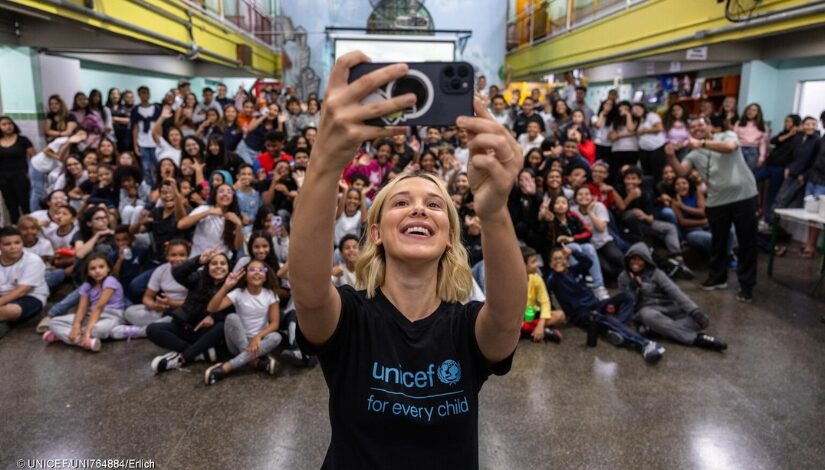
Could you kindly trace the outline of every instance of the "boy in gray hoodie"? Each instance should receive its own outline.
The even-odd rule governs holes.
[[[726,343],[715,337],[702,332],[709,325],[709,318],[664,272],[655,267],[649,248],[643,243],[635,243],[625,255],[626,270],[620,274],[618,281],[621,290],[633,293],[636,297],[636,318],[646,329],[683,344],[722,352],[727,348]]]

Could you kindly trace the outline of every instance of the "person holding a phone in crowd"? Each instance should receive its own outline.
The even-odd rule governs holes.
[[[507,130],[496,122],[478,98],[472,104],[476,116],[460,116],[455,124],[469,133],[469,181],[475,197],[475,212],[482,221],[482,240],[485,256],[487,302],[458,303],[470,295],[472,280],[466,252],[460,240],[460,219],[443,183],[429,175],[401,174],[378,193],[369,212],[364,245],[355,266],[359,291],[349,286],[335,288],[330,279],[332,253],[333,239],[338,177],[362,142],[402,135],[407,128],[369,126],[363,122],[408,108],[417,100],[411,92],[367,105],[360,103],[371,91],[408,74],[409,66],[399,63],[377,69],[348,84],[351,67],[369,60],[362,52],[352,52],[338,59],[330,75],[316,141],[302,192],[297,198],[289,258],[302,260],[291,266],[289,275],[300,328],[299,343],[305,353],[318,355],[330,393],[331,442],[322,468],[478,468],[478,394],[488,375],[508,373],[519,337],[527,292],[527,282],[515,232],[507,210],[507,199],[523,161],[523,151]]]

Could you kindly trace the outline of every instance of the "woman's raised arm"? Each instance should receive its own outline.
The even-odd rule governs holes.
[[[338,178],[362,142],[379,138],[387,138],[407,131],[401,127],[380,127],[365,125],[364,121],[400,110],[414,103],[415,95],[407,94],[385,101],[364,105],[359,102],[375,89],[406,74],[408,69],[404,63],[385,67],[363,76],[352,83],[348,83],[350,68],[369,59],[362,52],[352,52],[341,57],[335,64],[330,74],[316,140],[312,149],[311,164],[307,170],[302,191],[296,200],[289,251],[290,267],[289,276],[300,328],[306,339],[312,344],[321,345],[331,337],[337,326],[340,314],[340,298],[330,280],[329,271],[332,265],[332,253]]]
[[[485,256],[486,302],[479,313],[475,326],[475,335],[481,352],[489,362],[496,363],[506,358],[515,350],[519,337],[527,296],[527,278],[517,238],[507,206],[508,196],[523,165],[523,152],[521,147],[503,126],[498,125],[477,97],[474,102],[476,117],[459,117],[457,126],[468,131],[470,138],[468,145],[471,152],[468,175],[474,198],[474,208],[481,221],[482,247]]]

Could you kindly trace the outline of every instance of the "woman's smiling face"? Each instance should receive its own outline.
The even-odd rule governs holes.
[[[452,203],[444,198],[441,188],[431,181],[418,177],[411,177],[397,183],[385,200],[381,212],[381,218],[379,223],[370,227],[370,235],[376,243],[382,245],[388,258],[392,258],[409,262],[426,261],[438,261],[450,245],[450,233],[449,208]]]

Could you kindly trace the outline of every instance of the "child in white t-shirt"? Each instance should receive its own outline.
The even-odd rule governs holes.
[[[274,290],[277,285],[276,273],[263,262],[253,259],[244,270],[232,273],[207,305],[207,313],[216,313],[234,305],[235,313],[227,315],[224,328],[227,347],[235,357],[228,362],[216,364],[205,371],[204,379],[205,385],[210,385],[222,379],[233,370],[249,363],[256,369],[263,370],[272,375],[278,370],[278,364],[274,357],[269,354],[279,346],[282,340],[281,334],[277,332],[280,320],[279,300]],[[238,284],[238,289],[231,290]]]
[[[343,262],[333,267],[332,272],[332,282],[336,287],[340,287],[344,285],[355,287],[356,283],[355,264],[357,260],[359,248],[359,239],[355,235],[347,234],[339,242],[340,251]]]
[[[24,250],[23,239],[19,230],[14,227],[5,227],[0,230],[0,337],[4,336],[10,329],[10,323],[24,321],[40,313],[49,294],[49,290],[44,281],[45,271],[45,265],[40,257]]]
[[[25,251],[32,253],[40,257],[45,263],[49,263],[55,253],[51,243],[44,237],[39,237],[40,226],[37,220],[33,217],[29,215],[21,216],[18,222],[17,227],[20,231]]]

